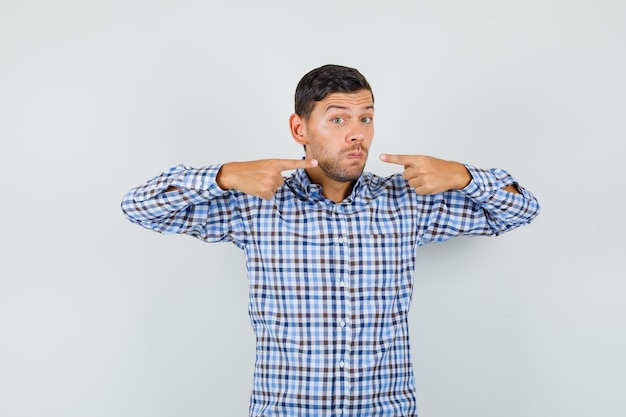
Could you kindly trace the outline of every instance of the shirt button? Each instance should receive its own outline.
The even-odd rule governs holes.
[[[336,414],[339,415],[343,415],[343,409],[338,409]]]
[[[343,320],[341,320],[339,324],[341,327],[345,327],[346,326],[346,322]]]
[[[342,359],[339,363],[339,367],[342,368],[346,367],[345,366],[345,363]]]
[[[340,236],[337,241],[338,244],[341,245],[344,243],[344,238]]]
[[[345,285],[345,281],[341,280],[339,283],[340,287],[345,287],[346,283]]]

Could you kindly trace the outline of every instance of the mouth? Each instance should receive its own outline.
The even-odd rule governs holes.
[[[354,149],[356,150],[351,150],[347,151],[345,155],[347,159],[359,160],[360,159],[365,159],[367,155],[366,151],[362,149]]]
[[[350,152],[352,153],[348,153],[346,156],[347,159],[356,160],[364,159],[365,157],[365,153],[361,152]]]

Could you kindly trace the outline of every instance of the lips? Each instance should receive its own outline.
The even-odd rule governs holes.
[[[346,151],[345,156],[350,159],[362,159],[366,157],[367,153],[364,149],[360,148],[358,149],[354,149]]]
[[[363,152],[351,152],[346,155],[346,157],[349,159],[362,159],[365,157],[365,153]]]

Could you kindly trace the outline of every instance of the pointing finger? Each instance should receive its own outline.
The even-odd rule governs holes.
[[[314,159],[312,160],[300,159],[296,160],[292,159],[277,159],[274,160],[279,171],[283,171],[299,169],[304,168],[311,168],[317,166],[318,162]]]
[[[381,154],[380,159],[384,162],[396,164],[403,165],[406,167],[411,165],[410,157],[406,155],[383,154]]]

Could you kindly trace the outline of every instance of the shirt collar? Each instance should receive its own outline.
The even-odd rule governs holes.
[[[339,205],[352,206],[357,209],[365,205],[370,201],[378,197],[385,191],[387,180],[365,171],[356,181],[350,195],[344,200]],[[286,186],[291,189],[298,198],[314,203],[327,203],[336,204],[331,202],[322,195],[322,187],[318,184],[312,183],[308,175],[304,169],[297,169],[285,181]]]

